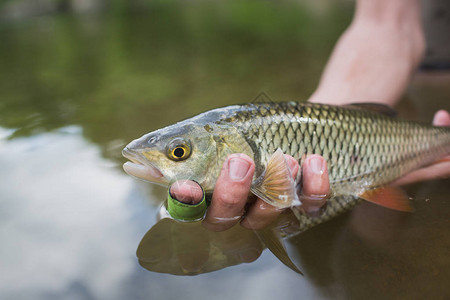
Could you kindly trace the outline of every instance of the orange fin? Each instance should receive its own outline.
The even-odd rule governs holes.
[[[269,160],[267,167],[264,173],[258,178],[254,184],[252,184],[251,191],[257,196],[269,204],[279,208],[284,208],[300,204],[295,188],[295,182],[291,175],[290,170],[283,153],[281,149],[278,148]]]
[[[407,212],[411,212],[414,210],[410,203],[408,196],[401,189],[394,187],[383,187],[367,191],[358,196],[362,199],[375,204],[391,209],[399,211]]]
[[[450,162],[450,156],[448,156],[443,158],[442,158],[435,161],[430,165],[440,164],[441,163]]]

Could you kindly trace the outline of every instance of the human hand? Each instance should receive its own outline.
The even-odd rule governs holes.
[[[432,164],[419,169],[413,171],[407,174],[394,182],[393,185],[404,185],[426,180],[429,180],[441,178],[445,178],[450,176],[450,156],[442,158]],[[450,126],[450,114],[444,110],[440,110],[434,115],[433,122],[433,126]]]
[[[242,226],[251,229],[262,229],[274,221],[282,211],[258,198],[249,198],[250,189],[255,167],[254,163],[251,158],[243,154],[232,154],[225,161],[215,187],[211,203],[203,223],[206,228],[215,231],[222,231],[231,227],[240,221]],[[325,159],[318,155],[311,155],[306,158],[302,168],[303,184],[300,199],[302,203],[301,207],[306,214],[313,215],[317,214],[320,208],[325,202],[330,191],[327,166]],[[201,188],[197,183],[187,180],[181,180],[174,183],[170,188],[171,195],[181,202],[193,204],[200,202],[203,195]],[[299,169],[298,163],[293,157],[286,155],[287,162],[291,171],[291,175],[295,178]]]
[[[228,157],[224,164],[213,194],[212,201],[203,223],[206,228],[216,231],[222,231],[231,227],[240,221],[242,226],[251,229],[261,229],[273,222],[278,216],[282,210],[276,208],[259,199],[248,201],[254,170],[254,163],[248,156],[241,154],[233,154]],[[318,155],[311,155],[306,158],[302,168],[303,185],[300,197],[302,208],[306,214],[312,216],[318,214],[320,209],[326,201],[327,196],[330,192],[328,173],[325,159]],[[404,185],[421,181],[450,176],[450,156],[431,165],[411,172],[394,182],[393,185]],[[201,187],[195,181],[181,180],[174,183],[170,189],[172,195],[181,202],[195,204],[202,200],[203,194]],[[433,122],[434,126],[450,126],[450,114],[444,110],[436,112]],[[291,170],[291,175],[295,178],[299,168],[298,164],[292,156],[286,155],[287,162]]]

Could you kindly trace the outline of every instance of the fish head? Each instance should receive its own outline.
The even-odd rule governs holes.
[[[205,191],[212,191],[226,156],[234,152],[241,152],[236,148],[229,145],[242,145],[242,141],[236,142],[236,132],[231,128],[225,128],[216,124],[201,124],[187,120],[147,134],[127,145],[121,153],[131,161],[124,164],[124,170],[131,175],[161,185],[167,186],[178,180],[185,179],[195,181],[201,185]]]

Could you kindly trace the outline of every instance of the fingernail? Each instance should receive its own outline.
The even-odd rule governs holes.
[[[238,158],[232,158],[229,162],[229,174],[230,178],[234,181],[239,181],[243,179],[247,173],[250,167],[250,164],[246,161],[242,159]]]
[[[325,161],[319,157],[312,157],[310,160],[310,168],[313,173],[321,175],[325,172]]]

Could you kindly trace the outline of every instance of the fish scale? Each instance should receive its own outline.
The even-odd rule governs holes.
[[[412,168],[428,163],[438,155],[448,153],[450,140],[448,128],[439,128],[407,121],[398,120],[375,112],[367,111],[356,108],[346,108],[324,105],[284,102],[286,103],[254,104],[243,106],[236,110],[233,123],[244,135],[248,139],[256,141],[256,145],[263,143],[267,147],[254,147],[253,152],[259,152],[263,165],[277,148],[286,149],[285,153],[290,154],[302,164],[306,155],[317,154],[324,156],[328,164],[331,184],[347,181],[367,180],[371,182],[371,186],[382,185],[395,179]],[[285,139],[286,132],[296,135],[297,139]],[[294,124],[298,124],[298,130],[293,129]]]
[[[297,208],[292,209],[299,219],[302,230],[327,220],[352,207],[360,200],[359,196],[366,191],[384,186],[410,171],[427,164],[450,153],[450,128],[438,127],[400,120],[390,116],[391,112],[384,107],[371,104],[336,106],[309,103],[281,102],[279,103],[256,103],[218,108],[150,133],[131,143],[124,149],[124,155],[136,163],[127,165],[127,169],[131,173],[157,183],[168,184],[180,179],[190,179],[199,182],[208,193],[212,191],[225,159],[230,153],[245,153],[254,159],[256,167],[252,190],[269,203],[281,207],[292,206],[292,202],[275,203],[278,199],[271,198],[267,195],[278,195],[280,201],[285,201],[279,196],[293,195],[289,185],[287,189],[283,178],[274,178],[284,184],[261,188],[268,170],[268,164],[277,149],[291,155],[302,165],[309,154],[321,154],[327,161],[331,193],[331,197],[327,202],[320,217],[311,218],[299,213]],[[174,149],[170,146],[175,142],[179,144],[180,139],[190,155],[182,159],[168,157]],[[277,170],[274,174],[284,174],[282,170]],[[283,169],[283,163],[276,165]],[[301,179],[299,173],[297,183]]]
[[[260,169],[264,169],[271,155],[277,148],[281,148],[283,152],[292,156],[302,165],[307,155],[314,154],[322,155],[326,159],[329,171],[330,185],[333,196],[327,203],[320,217],[312,218],[305,215],[299,216],[300,228],[305,230],[349,209],[359,202],[359,198],[351,195],[354,189],[361,191],[383,185],[396,179],[410,170],[431,162],[437,158],[450,152],[450,134],[448,128],[439,128],[408,121],[399,120],[376,112],[368,111],[355,107],[340,107],[307,103],[283,102],[285,103],[251,104],[239,107],[234,113],[234,124],[243,134],[246,139],[256,141],[253,151],[258,154]],[[287,139],[282,138],[287,135]]]

